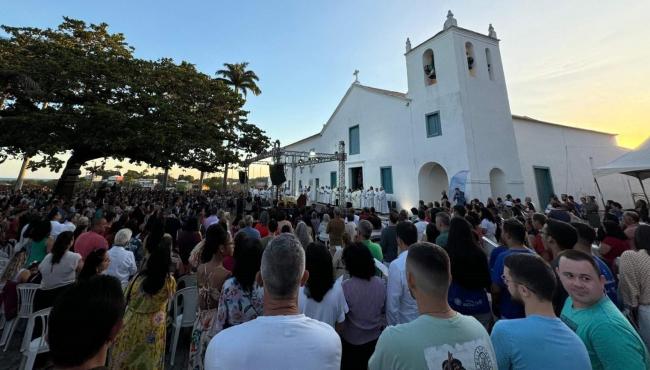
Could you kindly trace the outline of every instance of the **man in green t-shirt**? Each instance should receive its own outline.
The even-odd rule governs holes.
[[[358,227],[358,236],[361,242],[368,247],[373,257],[379,261],[379,262],[383,262],[383,254],[381,248],[381,246],[375,243],[370,240],[373,228],[372,224],[367,220],[360,220]]]
[[[484,327],[473,317],[460,314],[451,309],[447,300],[447,294],[451,280],[450,263],[446,252],[442,248],[431,243],[421,242],[409,247],[406,262],[406,274],[409,289],[416,301],[420,316],[411,322],[387,327],[380,336],[368,364],[369,370],[382,369],[463,369],[469,370],[486,369],[497,369],[497,364],[495,354],[488,334]]]
[[[561,314],[561,318],[580,338],[584,343],[588,352],[593,370],[640,370],[650,369],[650,360],[645,345],[637,332],[604,292],[605,280],[592,256],[577,250],[566,250],[559,255],[559,262],[556,270],[562,284],[570,296],[565,302]]]

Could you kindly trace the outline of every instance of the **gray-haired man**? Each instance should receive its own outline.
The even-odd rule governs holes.
[[[264,314],[251,321],[222,331],[211,340],[205,355],[205,366],[207,370],[224,369],[339,369],[341,357],[341,341],[332,327],[327,324],[309,318],[299,313],[298,302],[299,287],[307,281],[309,274],[305,269],[305,254],[300,242],[294,235],[287,233],[278,236],[269,243],[263,254],[260,275],[264,290]]]

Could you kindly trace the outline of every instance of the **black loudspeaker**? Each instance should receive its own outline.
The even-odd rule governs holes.
[[[270,169],[270,175],[272,184],[277,186],[280,185],[286,181],[286,179],[284,171],[284,165],[282,164],[277,164],[275,165],[271,165],[269,171]]]
[[[245,184],[247,182],[247,178],[246,173],[245,171],[239,171],[239,180],[240,184]]]

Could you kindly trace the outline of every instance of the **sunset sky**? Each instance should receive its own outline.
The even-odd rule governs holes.
[[[564,1],[442,1],[408,0],[302,1],[298,0],[217,2],[213,1],[128,1],[93,2],[81,1],[50,2],[22,0],[3,3],[1,23],[14,26],[56,27],[64,15],[94,23],[107,22],[111,31],[125,34],[137,57],[151,59],[166,57],[192,62],[205,73],[213,74],[226,62],[247,61],[260,78],[261,96],[249,96],[246,109],[250,111],[250,121],[257,124],[272,138],[286,144],[318,132],[327,120],[353,80],[352,72],[358,68],[363,85],[406,92],[406,75],[403,51],[407,36],[415,46],[440,31],[448,8],[453,11],[460,27],[486,33],[491,22],[499,36],[512,113],[547,121],[619,134],[618,144],[632,149],[650,136],[650,34],[647,30],[650,2],[629,0],[598,2],[582,0]],[[20,161],[8,161],[0,166],[0,177],[16,177]],[[31,178],[50,178],[58,175],[45,170],[27,174]],[[266,174],[266,169],[259,168],[252,173]]]

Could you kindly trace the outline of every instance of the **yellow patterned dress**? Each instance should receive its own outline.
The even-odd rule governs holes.
[[[113,345],[109,365],[110,369],[121,369],[145,370],[164,369],[167,305],[169,300],[176,291],[176,283],[173,277],[168,276],[162,289],[153,296],[144,292],[141,287],[144,277],[136,277],[130,290],[130,300],[127,296],[129,303],[124,318],[124,324]]]

